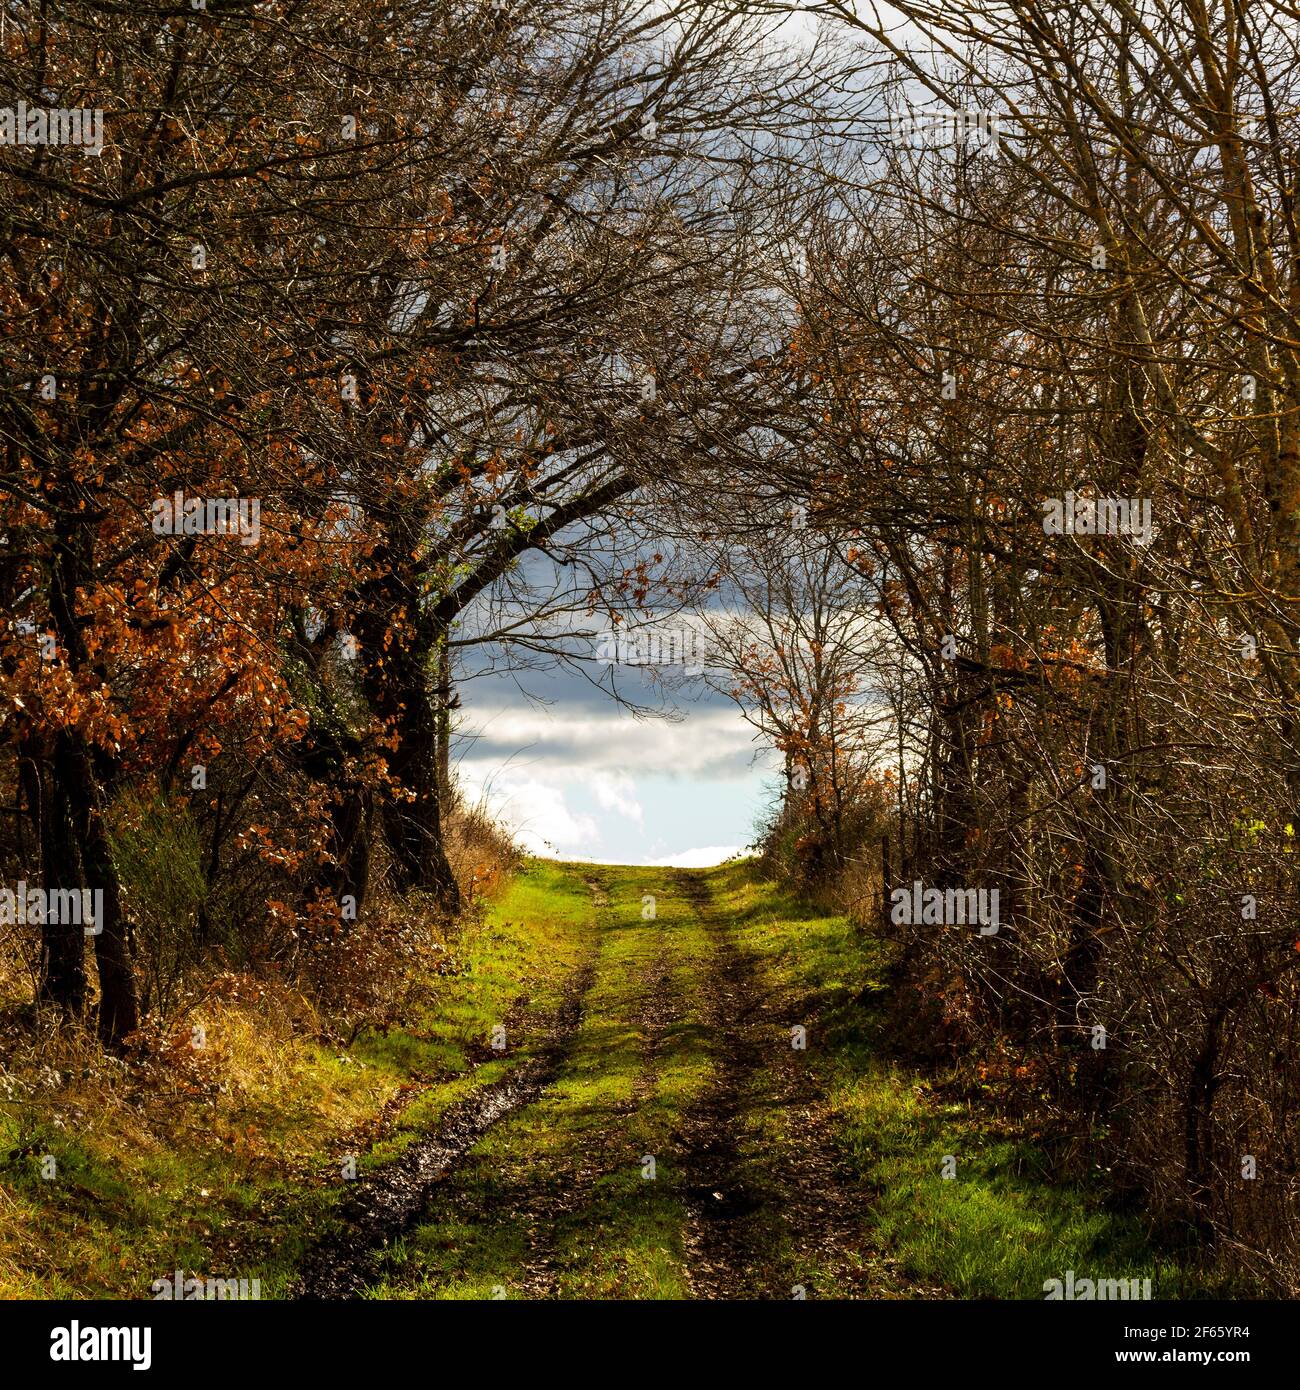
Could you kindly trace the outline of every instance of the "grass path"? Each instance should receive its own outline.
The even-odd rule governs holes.
[[[602,935],[580,1023],[555,1082],[536,1102],[499,1123],[439,1185],[421,1222],[388,1252],[385,1274],[368,1289],[373,1297],[759,1298],[915,1292],[874,1249],[869,1236],[871,1200],[831,1142],[829,1106],[822,1078],[792,1034],[802,1016],[793,993],[768,977],[760,956],[741,945],[732,921],[715,896],[726,874],[603,867],[587,871]]]
[[[236,1004],[206,1013],[209,1049],[152,1081],[123,1070],[110,1087],[63,1064],[63,1080],[39,1106],[0,1098],[0,1265],[0,1295],[148,1298],[151,1281],[172,1271],[260,1279],[264,1299],[318,1293],[397,1299],[1041,1298],[1048,1278],[1151,1278],[1157,1298],[1204,1292],[1155,1249],[1140,1216],[1108,1209],[1100,1182],[1054,1171],[1049,1152],[961,1077],[927,1076],[890,1057],[879,1019],[889,957],[881,941],[778,892],[748,863],[701,871],[531,862],[447,947],[447,969],[416,981],[418,1005],[402,1024],[357,1038],[345,1056],[297,1034],[282,1007],[251,1013]],[[57,1156],[58,1178],[42,1180],[33,1154]],[[354,1153],[356,1182],[343,1176]]]
[[[386,1298],[795,1298],[1042,1297],[1043,1282],[1070,1270],[1099,1277],[1151,1277],[1170,1294],[1186,1291],[1182,1277],[1154,1254],[1138,1218],[1107,1211],[1098,1193],[1053,1177],[1045,1154],[995,1115],[947,1098],[940,1083],[892,1063],[881,1049],[874,998],[884,987],[885,948],[849,925],[785,898],[743,864],[706,871],[568,866],[591,891],[598,932],[590,986],[554,1082],[536,1100],[495,1125],[435,1188],[421,1218],[389,1251],[367,1295]]]

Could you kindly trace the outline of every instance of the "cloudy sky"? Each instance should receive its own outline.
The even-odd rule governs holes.
[[[635,864],[710,865],[744,849],[755,837],[755,824],[769,800],[773,765],[731,702],[706,692],[675,694],[678,718],[637,718],[574,671],[484,674],[464,680],[456,756],[463,786],[473,800],[485,794],[490,808],[514,829],[521,844],[533,853]],[[645,703],[664,703],[635,668],[628,673],[628,692]]]

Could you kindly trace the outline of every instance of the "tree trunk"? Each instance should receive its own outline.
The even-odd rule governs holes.
[[[344,796],[344,800],[331,811],[332,849],[338,865],[333,884],[338,900],[351,896],[357,915],[361,910],[367,893],[370,862],[370,845],[373,817],[373,798],[369,789],[355,784]]]
[[[102,793],[94,774],[87,749],[79,739],[64,734],[68,795],[86,881],[92,892],[102,891],[102,909],[94,937],[100,988],[98,1031],[102,1042],[117,1049],[139,1025],[139,1009],[129,940],[131,929],[124,910],[120,877],[113,859],[105,822]]]
[[[451,717],[451,667],[449,641],[444,637],[440,644],[438,661],[437,704],[437,772],[440,801],[440,813],[445,813],[451,802],[450,752]]]
[[[441,804],[436,749],[436,715],[428,689],[422,683],[407,690],[405,704],[397,723],[397,746],[390,758],[390,768],[409,798],[384,804],[384,828],[393,854],[396,882],[400,891],[419,886],[433,893],[442,907],[451,913],[460,910],[460,892],[444,850],[441,822]]]
[[[62,748],[56,748],[53,759],[30,745],[23,762],[25,786],[36,826],[40,851],[43,888],[47,894],[61,890],[81,891],[82,873],[67,800]],[[79,1018],[84,1011],[87,988],[83,929],[79,924],[52,922],[48,912],[43,924],[38,999],[57,1008],[64,1021]]]
[[[445,911],[459,912],[460,894],[443,846],[439,766],[438,711],[435,702],[436,668],[448,631],[423,602],[421,574],[411,560],[425,521],[416,513],[407,513],[387,524],[388,538],[373,557],[378,575],[360,587],[352,627],[366,651],[360,675],[371,713],[384,723],[394,744],[386,760],[402,795],[385,799],[381,816],[392,854],[395,885],[400,892],[417,887],[431,892]]]
[[[392,855],[395,885],[400,892],[419,887],[432,892],[443,909],[452,913],[460,911],[460,893],[443,846],[437,710],[430,676],[441,636],[426,615],[420,613],[413,589],[401,584],[401,608],[414,618],[415,637],[406,645],[391,643],[382,663],[367,661],[363,678],[371,711],[386,723],[395,743],[387,758],[389,771],[401,789],[402,797],[386,799],[381,814]],[[385,630],[375,618],[357,623],[372,650],[383,650]]]

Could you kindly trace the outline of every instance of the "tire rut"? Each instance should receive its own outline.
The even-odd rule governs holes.
[[[787,1299],[812,1296],[814,1278],[831,1279],[844,1297],[944,1297],[944,1291],[910,1284],[868,1238],[866,1216],[873,1196],[845,1166],[837,1151],[834,1118],[822,1084],[808,1066],[808,1054],[791,1046],[791,1028],[808,1025],[808,1046],[816,1046],[815,1001],[784,996],[770,989],[720,917],[703,880],[684,872],[677,882],[713,938],[714,950],[705,989],[705,1017],[714,1034],[715,1084],[688,1115],[686,1166],[692,1175],[685,1194],[690,1213],[687,1247],[693,1290],[702,1299]],[[760,1150],[750,1138],[758,1112],[780,1117],[773,1136]]]
[[[703,989],[703,1020],[714,1036],[715,1081],[703,1097],[692,1106],[682,1125],[685,1142],[683,1169],[692,1176],[682,1195],[690,1213],[686,1240],[691,1286],[696,1296],[705,1299],[739,1299],[753,1297],[755,1245],[750,1218],[763,1203],[744,1177],[740,1151],[742,1112],[751,1083],[762,1066],[762,1044],[747,1024],[761,999],[751,960],[736,947],[730,934],[713,909],[708,890],[698,878],[684,872],[677,875],[674,882],[710,933],[713,948]]]
[[[598,1175],[619,1160],[620,1131],[612,1130],[605,1135],[606,1147],[588,1152],[583,1168],[572,1175],[562,1192],[533,1190],[517,1208],[522,1223],[530,1232],[530,1259],[518,1277],[521,1289],[530,1300],[554,1299],[560,1275],[558,1254],[552,1239],[562,1220],[588,1199]],[[632,1095],[619,1107],[619,1114],[632,1115],[653,1091],[657,1076],[657,1059],[667,1028],[676,1016],[671,967],[671,954],[662,924],[658,929],[655,955],[641,973],[634,1021],[642,1037],[642,1070],[634,1083]],[[608,901],[597,900],[597,906],[607,906]]]
[[[355,1298],[379,1271],[389,1245],[414,1225],[427,1207],[434,1188],[446,1179],[455,1164],[500,1120],[536,1100],[556,1078],[569,1042],[581,1022],[583,1002],[594,975],[594,959],[578,969],[546,1030],[547,1042],[538,1055],[518,1064],[508,1075],[484,1086],[448,1109],[434,1133],[412,1144],[403,1155],[360,1184],[339,1210],[344,1229],[320,1242],[305,1259],[289,1297],[306,1301]]]

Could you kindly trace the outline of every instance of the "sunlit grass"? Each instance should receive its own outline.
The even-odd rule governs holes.
[[[923,1078],[891,1061],[872,999],[881,992],[888,953],[884,943],[855,928],[846,917],[820,914],[761,882],[753,863],[718,870],[714,878],[720,898],[733,911],[744,941],[778,985],[807,991],[818,1012],[809,1058],[822,1075],[835,1123],[836,1140],[861,1183],[871,1238],[909,1277],[941,1285],[962,1297],[1043,1298],[1045,1281],[1073,1269],[1079,1277],[1150,1277],[1154,1297],[1185,1296],[1196,1288],[1171,1260],[1160,1256],[1138,1214],[1109,1208],[1101,1191],[1085,1187],[1075,1174],[1053,1174],[1047,1153],[1026,1138],[1007,1137],[996,1117],[944,1102],[935,1094],[944,1077]],[[943,1178],[946,1157],[955,1176]]]
[[[528,1238],[543,1243],[555,1298],[673,1299],[688,1296],[683,1239],[686,1212],[675,1190],[675,1129],[680,1117],[708,1084],[712,1068],[695,1007],[700,965],[711,948],[701,924],[686,902],[652,876],[658,871],[600,867],[598,874],[609,900],[601,909],[601,948],[583,1016],[557,1080],[537,1102],[493,1128],[439,1191],[424,1221],[388,1262],[389,1274],[370,1296],[437,1298],[519,1297],[531,1292],[520,1280],[536,1258]],[[645,1051],[650,1032],[643,1005],[651,988],[672,999],[652,1058]],[[643,893],[655,895],[655,918],[642,918]],[[643,1160],[655,1158],[655,1178],[643,1177]]]
[[[423,980],[421,1006],[402,1028],[361,1035],[344,1053],[311,1040],[316,1024],[307,1001],[282,987],[258,999],[210,1001],[185,1024],[203,1023],[209,1044],[148,1095],[92,1044],[55,1038],[10,1066],[19,1094],[0,1101],[0,1261],[0,1297],[147,1297],[151,1281],[174,1269],[261,1279],[264,1298],[283,1294],[311,1241],[335,1225],[343,1155],[355,1151],[363,1173],[392,1160],[477,1087],[497,1079],[546,1043],[543,1027],[587,959],[594,965],[582,1015],[552,1086],[490,1130],[438,1188],[422,1221],[391,1249],[369,1297],[471,1299],[528,1297],[673,1299],[690,1296],[682,1121],[716,1081],[716,1038],[703,1026],[702,1003],[717,941],[674,879],[660,870],[529,862],[480,917],[447,943],[456,968]],[[781,1018],[738,1117],[738,1160],[746,1189],[762,1198],[750,1234],[770,1270],[795,1269],[813,1296],[907,1296],[909,1283],[966,1297],[1039,1298],[1052,1277],[1151,1278],[1156,1297],[1198,1292],[1193,1281],[1155,1248],[1140,1213],[1112,1208],[1099,1187],[1053,1170],[1046,1150],[988,1107],[952,1103],[944,1075],[925,1076],[891,1058],[876,1004],[889,962],[886,946],[842,917],[817,911],[761,881],[752,862],[708,872],[714,912],[726,922]],[[807,1065],[826,1125],[819,1133],[860,1195],[861,1240],[838,1252],[792,1248],[777,1175],[808,1141],[785,1107],[763,1101],[766,1068],[791,1064],[779,1029],[797,1022],[808,1028]],[[375,1117],[406,1086],[411,1098],[381,1132]],[[508,1052],[496,1056],[487,1045],[495,1025],[506,1025]],[[35,1084],[40,1065],[60,1070],[58,1086]],[[52,1155],[57,1179],[41,1180],[38,1159]]]
[[[531,864],[452,942],[459,969],[426,979],[423,1007],[408,1026],[359,1037],[344,1053],[311,1040],[314,1022],[308,1002],[284,988],[240,1001],[210,1000],[178,1027],[178,1038],[200,1022],[207,1033],[204,1051],[193,1057],[180,1050],[176,1072],[143,1089],[90,1043],[58,1037],[26,1057],[6,1059],[19,1096],[0,1099],[0,1154],[28,1150],[0,1167],[0,1297],[148,1297],[151,1282],[177,1268],[229,1277],[260,1278],[263,1298],[282,1293],[344,1192],[343,1158],[356,1152],[361,1172],[393,1156],[436,1122],[447,1107],[529,1055],[527,1036],[508,1039],[516,1050],[499,1060],[484,1054],[493,1026],[527,1003],[519,1018],[556,1006],[572,973],[591,946],[591,896],[581,880],[548,864]],[[422,1087],[371,1152],[367,1147],[377,1113],[416,1077]],[[53,1181],[40,1178],[40,1159],[49,1154],[57,1166]],[[59,1085],[40,1085],[41,1065],[59,1070]],[[197,1094],[185,1089],[195,1079],[206,1084]]]

